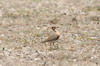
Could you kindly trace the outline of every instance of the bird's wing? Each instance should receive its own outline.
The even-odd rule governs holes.
[[[55,40],[56,40],[60,37],[57,35],[52,35],[49,37],[44,41],[42,42],[47,42]]]

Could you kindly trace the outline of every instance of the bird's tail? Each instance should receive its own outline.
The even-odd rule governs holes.
[[[45,43],[45,41],[41,41],[41,43]]]

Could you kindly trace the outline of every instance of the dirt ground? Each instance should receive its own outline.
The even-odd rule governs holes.
[[[100,66],[100,0],[0,0],[0,66]],[[52,30],[48,27],[52,27],[50,26],[56,26],[60,27],[57,29],[60,31],[61,35],[59,39],[55,43],[55,45],[50,45],[50,43],[41,43],[41,41],[45,40],[49,34],[50,35],[52,32]]]

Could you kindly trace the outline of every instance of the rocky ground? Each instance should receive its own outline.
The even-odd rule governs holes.
[[[100,66],[100,0],[0,0],[0,66]],[[49,43],[41,43],[41,41],[45,40],[47,36],[51,33],[51,29],[47,28],[52,26],[56,26],[60,27],[57,29],[60,31],[61,35],[59,39],[55,42],[55,46],[50,46]]]

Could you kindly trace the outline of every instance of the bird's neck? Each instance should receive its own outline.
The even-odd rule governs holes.
[[[54,30],[55,33],[59,36],[60,36],[60,34],[58,30]]]

